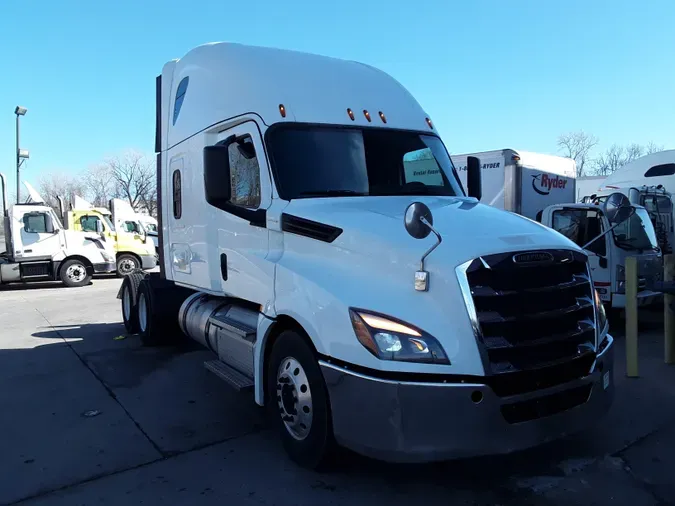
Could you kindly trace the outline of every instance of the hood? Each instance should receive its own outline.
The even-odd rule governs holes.
[[[451,256],[455,265],[482,255],[510,251],[550,248],[560,248],[580,250],[578,246],[559,233],[532,220],[479,203],[475,199],[463,197],[386,196],[382,197],[351,197],[312,199],[300,199],[291,201],[284,211],[288,214],[340,228],[342,232],[333,243],[337,247],[355,252],[373,251],[378,245],[385,248],[388,256],[400,251],[410,250],[420,257],[436,240],[433,234],[424,239],[418,240],[411,237],[404,228],[404,214],[409,204],[416,201],[422,202],[430,208],[434,227],[442,237],[442,244],[428,259],[440,254],[446,257]]]

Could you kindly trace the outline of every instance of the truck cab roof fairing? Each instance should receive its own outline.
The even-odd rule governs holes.
[[[257,114],[266,125],[286,121],[387,127],[432,132],[426,120],[428,116],[408,91],[389,75],[375,68],[356,62],[286,50],[227,43],[211,43],[192,49],[183,58],[166,63],[162,75],[162,101],[165,106],[161,125],[168,129],[167,144],[163,144],[162,149],[166,149],[211,126],[228,119],[247,114]],[[189,88],[182,101],[180,114],[173,126],[174,107],[178,85],[189,76]],[[282,103],[285,109],[286,117],[281,116],[279,107]],[[347,108],[354,112],[354,121],[349,118]],[[381,119],[380,112],[386,117],[386,123]],[[367,119],[364,111],[368,111],[371,121]]]

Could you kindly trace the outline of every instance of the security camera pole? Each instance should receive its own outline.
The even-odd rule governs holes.
[[[15,107],[16,123],[16,161],[17,183],[17,192],[16,203],[19,204],[20,202],[20,167],[24,160],[29,158],[29,154],[28,150],[24,150],[20,149],[20,116],[26,115],[27,109],[20,106]]]

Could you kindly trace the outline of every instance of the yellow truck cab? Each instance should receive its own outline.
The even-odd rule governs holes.
[[[127,275],[136,269],[151,270],[157,265],[157,256],[154,244],[141,224],[132,220],[121,220],[116,228],[114,216],[109,209],[102,207],[94,207],[83,199],[76,197],[73,203],[73,208],[65,213],[64,221],[67,222],[67,228],[75,231],[96,232],[99,222],[101,223],[104,237],[113,243],[116,256],[116,266],[118,275],[123,276]]]

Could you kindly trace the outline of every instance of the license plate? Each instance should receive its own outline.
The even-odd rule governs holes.
[[[605,390],[609,387],[610,381],[610,374],[609,372],[605,372],[603,376],[603,389],[605,389]]]

